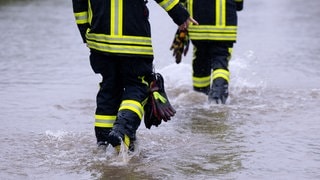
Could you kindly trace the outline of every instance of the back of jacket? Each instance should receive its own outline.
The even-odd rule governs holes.
[[[187,8],[191,16],[198,21],[199,25],[190,25],[189,30],[189,35],[191,40],[203,40],[220,41],[224,41],[235,42],[237,37],[237,10],[242,10],[243,4],[243,0],[186,0],[181,2],[183,2]]]
[[[107,54],[125,56],[136,56],[153,57],[153,52],[151,40],[151,34],[150,25],[148,19],[149,13],[145,0],[73,0],[73,9],[77,24],[84,42],[88,44],[86,45],[92,50]],[[179,0],[154,0],[166,11],[167,11],[176,23],[183,23],[189,16],[188,12],[179,4]]]

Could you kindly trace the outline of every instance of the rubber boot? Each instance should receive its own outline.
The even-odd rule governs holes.
[[[220,77],[214,79],[211,86],[210,90],[208,94],[208,98],[209,102],[214,101],[218,104],[225,104],[228,97],[228,82],[224,79]]]

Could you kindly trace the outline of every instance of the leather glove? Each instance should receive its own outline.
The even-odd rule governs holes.
[[[182,58],[182,55],[183,53],[185,57],[187,53],[189,48],[190,40],[188,35],[188,31],[186,30],[180,30],[178,29],[174,37],[173,43],[172,44],[170,48],[170,50],[173,50],[173,56],[175,56],[176,62],[178,64],[180,63]]]
[[[167,96],[165,92],[163,76],[159,73],[155,73],[153,76],[153,79],[150,84],[150,92],[148,100],[144,108],[145,111],[144,120],[146,128],[150,129],[152,125],[156,126],[156,127],[161,124],[162,120],[166,122],[172,118],[175,114],[176,112],[174,108],[171,105]]]

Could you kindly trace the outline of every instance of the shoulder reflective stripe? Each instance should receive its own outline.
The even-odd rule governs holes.
[[[219,77],[223,78],[224,79],[228,82],[229,82],[229,80],[230,72],[224,69],[217,69],[215,70],[214,70],[212,74],[212,78],[213,80]]]
[[[152,44],[151,39],[150,37],[128,36],[114,36],[102,34],[88,33],[86,35],[87,39],[95,41],[111,43],[124,44],[129,44],[146,45],[151,46]]]
[[[132,111],[136,113],[140,119],[141,120],[143,116],[144,111],[142,106],[138,101],[132,100],[123,100],[120,106],[119,111],[122,110],[126,110],[124,109]]]
[[[200,88],[206,87],[210,85],[210,76],[202,77],[195,77],[195,76],[192,78],[193,82],[193,86]]]
[[[88,13],[86,12],[80,12],[78,13],[74,13],[74,14],[76,21],[77,24],[83,24],[88,23]]]
[[[153,50],[151,46],[142,46],[124,45],[120,45],[101,43],[88,40],[87,39],[87,44],[89,48],[95,49],[103,52],[118,53],[129,54],[133,54],[138,55],[136,54],[143,55],[153,55]]]
[[[95,126],[98,127],[108,127],[112,128],[114,123],[116,119],[116,116],[114,115],[95,115]]]
[[[160,6],[167,11],[171,10],[175,5],[179,3],[179,0],[164,0],[158,4],[160,5]]]

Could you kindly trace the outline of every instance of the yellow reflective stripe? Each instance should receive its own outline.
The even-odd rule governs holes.
[[[235,2],[243,2],[243,0],[235,0]]]
[[[216,69],[215,71],[214,69],[212,76],[212,80],[216,79],[216,78],[220,77],[224,79],[228,82],[229,82],[229,80],[230,72],[224,69]]]
[[[107,127],[112,128],[117,116],[115,115],[95,115],[95,126],[98,127]]]
[[[190,17],[193,17],[193,0],[189,0],[187,6],[188,12],[190,13]],[[191,25],[191,24],[190,23],[190,25]]]
[[[221,5],[222,5],[221,8],[221,26],[225,26],[226,24],[226,4],[227,6],[226,0],[222,0]]]
[[[121,36],[123,33],[122,34],[123,26],[123,0],[117,0],[115,1],[119,1],[119,9],[118,14],[119,18],[117,19],[119,19],[118,24],[118,32]]]
[[[110,43],[125,44],[131,44],[144,45],[151,46],[152,44],[151,37],[133,36],[126,36],[124,35],[120,36],[116,36],[101,34],[91,33],[87,33],[86,35],[87,39],[95,41]]]
[[[224,33],[218,34],[212,34],[200,33],[202,34],[196,33],[189,33],[190,39],[195,40],[220,40],[235,41],[237,37],[235,34],[222,34]]]
[[[216,25],[219,26],[225,26],[226,24],[226,0],[216,0]]]
[[[76,21],[77,24],[83,24],[88,23],[88,12],[81,12],[77,13],[74,13],[74,14]]]
[[[125,145],[126,148],[129,148],[130,143],[130,139],[128,135],[127,137],[126,133],[124,136],[124,140],[123,141]]]
[[[205,76],[207,77],[194,77],[192,78],[193,82],[193,86],[196,87],[201,88],[205,87],[210,86],[210,76]]]
[[[91,6],[91,2],[92,1],[88,0],[88,20],[89,24],[91,24],[93,15]]]
[[[237,31],[237,26],[226,26],[222,27],[211,25],[191,25],[188,30],[192,32],[198,32],[215,33],[223,32],[228,33],[236,33]]]
[[[190,39],[195,40],[224,40],[235,41],[237,37],[237,26],[228,26],[222,27],[206,25],[199,25],[197,26],[190,26],[189,29],[189,33]]]
[[[124,137],[123,141],[122,139],[125,148],[128,150],[130,145],[130,140],[129,135],[128,137],[125,133]],[[121,149],[121,145],[116,146],[114,147],[117,152],[120,153]]]
[[[110,14],[111,12],[110,17],[111,19],[110,20],[111,34],[114,34],[115,29],[114,25],[115,27],[116,21],[116,16],[115,18],[116,13],[115,12],[117,8],[115,6],[115,1],[113,0],[111,2],[111,10]]]
[[[160,100],[162,103],[166,103],[167,101],[168,100],[159,93],[160,92],[155,91],[154,93],[153,91],[153,96],[156,100]]]
[[[149,83],[145,80],[145,76],[138,76],[138,79],[141,79],[141,82],[147,86],[149,86]]]
[[[233,48],[228,48],[229,55],[227,59],[228,60],[230,60],[232,57]]]
[[[221,0],[216,0],[216,12],[215,10],[216,14],[216,19],[215,20],[216,22],[215,23],[217,26],[220,25],[220,22],[221,18],[220,20],[221,16],[221,12],[220,14],[221,8],[220,9],[221,4],[220,6]]]
[[[231,55],[233,51],[233,48],[230,48],[229,46],[228,51],[230,55]]]
[[[108,44],[91,41],[87,39],[87,43],[88,47],[94,49],[104,52],[116,53],[131,54],[149,55],[153,55],[153,51],[152,47],[146,46],[138,46],[126,45],[122,45]]]
[[[144,111],[142,105],[141,106],[140,102],[133,100],[123,100],[120,106],[119,111],[122,110],[128,110],[132,111],[136,113],[140,119],[141,121]]]
[[[141,106],[145,106],[146,105],[148,101],[148,97],[144,100],[143,100],[141,104],[143,105]]]
[[[122,28],[123,16],[122,18],[123,10],[123,1],[121,0],[111,0],[111,25],[110,23],[111,29],[111,35],[121,35],[122,33]]]
[[[160,3],[159,4],[160,6],[167,11],[171,10],[175,5],[179,3],[179,0],[164,0]]]

